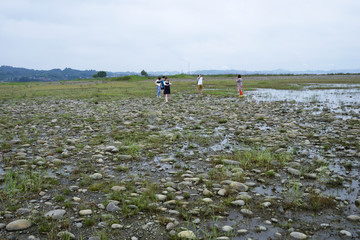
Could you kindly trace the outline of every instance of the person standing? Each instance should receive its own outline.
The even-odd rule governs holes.
[[[162,90],[162,96],[164,96],[164,84],[166,77],[167,76],[162,76],[162,78],[160,82],[161,92]]]
[[[203,78],[200,73],[197,78],[197,82],[198,94],[200,95],[202,94],[203,84]]]
[[[157,87],[157,97],[160,97],[161,95],[161,79],[159,76],[156,81],[155,82],[155,83]]]
[[[242,76],[239,74],[236,81],[237,82],[237,86],[239,94],[239,97],[243,97],[243,94],[242,89],[243,83]]]
[[[168,78],[166,77],[165,76],[164,88],[165,102],[167,103],[169,100],[170,92],[170,88],[171,84]]]

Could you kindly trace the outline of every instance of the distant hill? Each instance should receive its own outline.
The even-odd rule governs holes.
[[[69,80],[83,78],[91,78],[93,74],[98,72],[94,70],[87,70],[83,71],[79,70],[75,70],[70,68],[66,68],[63,70],[59,69],[45,70],[36,70],[23,68],[19,68],[8,66],[0,66],[0,81],[15,82],[39,81],[50,81]]]
[[[69,68],[65,68],[64,70],[59,69],[45,70],[37,70],[7,66],[0,66],[0,82],[26,82],[31,81],[35,82],[50,81],[71,80],[78,79],[86,79],[91,78],[99,71],[93,70],[77,70]],[[135,75],[140,73],[130,72],[107,72],[107,77],[114,77],[131,75]]]
[[[40,81],[56,81],[65,80],[84,79],[93,78],[91,77],[99,71],[93,70],[77,70],[69,68],[62,69],[42,70],[37,70],[7,66],[0,66],[0,82],[17,82]],[[360,69],[345,70],[313,71],[291,71],[280,69],[275,70],[267,71],[256,71],[234,70],[204,70],[192,71],[191,74],[217,75],[228,74],[233,74],[252,75],[257,74],[266,75],[270,74],[274,75],[283,74],[332,74],[341,73],[345,74],[350,73],[360,73]],[[140,75],[140,73],[134,72],[107,72],[107,77],[114,77],[132,75]],[[172,71],[160,71],[156,72],[148,72],[149,76],[153,76],[172,75],[179,74],[182,72]]]

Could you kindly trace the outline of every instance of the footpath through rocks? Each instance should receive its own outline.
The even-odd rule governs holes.
[[[336,109],[319,102],[254,101],[250,98],[184,95],[171,97],[169,104],[165,104],[163,99],[145,98],[110,101],[37,99],[3,101],[0,105],[0,204],[0,239],[227,239],[360,239],[360,189],[359,184],[360,134],[359,105],[342,105]]]

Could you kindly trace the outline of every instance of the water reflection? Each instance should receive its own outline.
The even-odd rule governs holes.
[[[333,104],[339,106],[343,104],[353,104],[360,105],[360,84],[351,84],[347,85],[341,84],[323,84],[321,85],[311,85],[306,87],[302,90],[288,90],[266,89],[258,89],[250,93],[253,98],[258,101],[291,101],[308,103],[310,102],[317,103],[317,102]]]

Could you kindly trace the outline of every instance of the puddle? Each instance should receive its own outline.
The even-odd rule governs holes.
[[[311,111],[314,116],[331,113],[335,118],[345,120],[357,117],[360,113],[360,84],[351,84],[347,85],[341,84],[317,84],[307,86],[302,90],[288,90],[266,89],[259,89],[249,92],[250,99],[260,102],[264,102],[268,101],[273,102],[279,101],[280,102],[290,102],[302,103],[302,110]],[[262,126],[264,131],[267,129]],[[336,89],[327,89],[332,87]]]
[[[318,103],[318,102],[330,104],[334,106],[340,106],[344,104],[360,104],[360,84],[343,85],[343,84],[324,84],[320,85],[313,85],[305,87],[303,90],[288,90],[266,89],[258,89],[249,93],[255,100],[260,101],[291,101],[309,103]],[[339,88],[337,89],[310,89],[315,87],[320,88],[330,88],[328,87]],[[342,89],[345,87],[349,87],[348,89]]]

